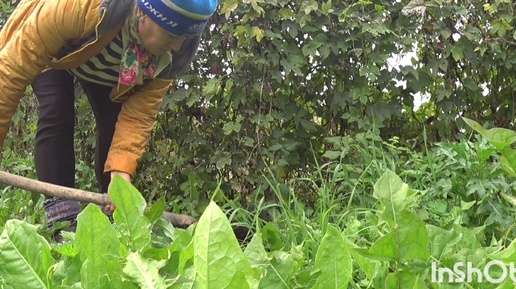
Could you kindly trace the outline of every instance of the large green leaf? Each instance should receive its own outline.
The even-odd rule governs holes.
[[[151,224],[155,224],[162,216],[165,209],[165,205],[166,203],[165,198],[161,197],[163,198],[158,199],[148,210],[145,214],[145,215]]]
[[[428,288],[425,283],[422,277],[418,276],[411,272],[406,270],[402,270],[389,274],[385,281],[385,289],[396,289],[400,288],[407,289],[426,289]]]
[[[140,289],[165,289],[169,287],[171,282],[166,280],[159,274],[159,270],[165,265],[166,260],[159,261],[153,260],[149,260],[143,259],[141,255],[137,252],[133,252],[128,255],[126,261],[126,265],[123,270],[125,274],[130,280],[134,280],[136,284],[138,284]]]
[[[455,230],[450,230],[450,231],[431,225],[426,225],[427,229],[429,240],[430,251],[433,257],[439,260],[444,257],[450,254],[453,246],[458,243],[463,236]]]
[[[251,274],[250,266],[235,237],[230,224],[228,220],[220,208],[212,201],[199,220],[193,237],[194,243],[194,264],[196,271],[196,284],[199,289],[229,289],[233,288],[238,289],[243,289],[250,288],[245,277]]]
[[[304,260],[300,247],[293,247],[290,252],[279,251],[275,251],[270,254],[270,265],[266,267],[268,273],[260,279],[259,288],[262,289],[288,289],[292,287],[292,280],[297,272],[298,273]]]
[[[509,159],[502,155],[500,158],[500,163],[502,166],[502,167],[510,176],[515,177],[516,177],[516,169],[515,158]]]
[[[511,176],[516,176],[516,151],[509,146],[516,141],[516,132],[508,129],[502,128],[494,128],[487,130],[482,127],[479,123],[470,119],[463,117],[463,120],[474,130],[479,133],[487,139],[489,143],[496,147],[498,151],[502,154],[500,161],[504,170]]]
[[[374,278],[375,274],[379,272],[378,267],[382,265],[379,261],[369,258],[363,256],[358,248],[353,248],[349,247],[352,248],[349,250],[351,257],[352,255],[353,260],[360,268],[368,279],[371,280]],[[353,245],[348,243],[348,247]]]
[[[253,237],[245,249],[244,254],[246,255],[251,267],[254,272],[254,276],[250,277],[247,279],[251,288],[259,288],[259,284],[260,280],[267,272],[266,268],[270,265],[270,260],[265,249],[261,235],[261,232],[257,232]]]
[[[123,262],[127,254],[127,249],[118,241],[117,233],[107,218],[97,205],[89,204],[78,216],[78,221],[76,237],[76,246],[82,261],[81,276],[81,281],[83,289],[123,288],[122,276]]]
[[[300,252],[298,247],[292,248],[291,252],[275,251],[268,255],[263,244],[262,234],[261,232],[257,232],[245,249],[245,254],[254,272],[254,278],[248,278],[251,288],[270,289],[274,289],[289,288],[291,280],[296,272],[297,274],[303,259],[303,256]]]
[[[352,262],[348,248],[341,232],[334,227],[330,225],[319,246],[315,261],[314,270],[320,272],[315,285],[312,289],[336,289],[347,288],[350,279],[352,274]]]
[[[487,130],[482,127],[479,123],[470,119],[462,117],[466,124],[474,130],[479,133],[483,136],[494,146],[498,149],[502,149],[508,146],[516,141],[516,132],[508,129],[502,128],[494,128]]]
[[[194,258],[194,241],[192,240],[180,253],[178,263],[178,273],[181,274],[183,273],[189,261]]]
[[[186,230],[179,229],[175,229],[173,233],[173,244],[167,247],[167,262],[162,271],[167,272],[167,274],[174,276],[179,275],[184,276],[184,270],[188,268],[193,267],[193,259],[194,253],[193,246],[192,233]],[[152,250],[145,252],[147,256]]]
[[[66,238],[73,241],[71,242],[62,243],[52,249],[61,256],[61,258],[54,268],[54,272],[53,281],[58,284],[65,285],[69,285],[80,284],[81,280],[81,276],[80,271],[81,271],[82,263],[79,253],[75,245],[75,234],[66,232],[74,235]]]
[[[196,286],[195,279],[196,271],[195,273],[195,269],[192,265],[192,267],[187,268],[177,281],[169,288],[172,289],[197,289],[198,287]]]
[[[110,187],[110,197],[116,207],[116,209],[113,215],[115,222],[119,227],[124,237],[126,245],[133,251],[144,251],[150,244],[151,238],[150,221],[144,216],[146,205],[146,203],[140,192],[130,183],[117,176],[116,175]]]
[[[55,262],[51,255],[51,248],[48,242],[41,236],[37,232],[37,227],[19,220],[8,220],[0,237],[0,276],[3,276],[5,284],[16,289],[29,289],[52,288],[50,281],[52,269],[51,269]]]
[[[244,252],[252,268],[254,268],[267,266],[271,262],[267,255],[267,253],[263,244],[263,240],[261,236],[261,232],[257,232],[253,237],[247,246]]]
[[[363,255],[370,258],[380,260],[388,260],[407,261],[413,259],[418,259],[427,260],[430,255],[428,248],[428,233],[425,226],[425,223],[412,213],[405,211],[397,214],[396,224],[392,231],[385,235],[373,244],[369,250],[356,250]]]
[[[501,163],[503,169],[511,176],[516,177],[516,150],[513,149],[509,147],[505,147],[505,148],[498,149],[499,151],[502,155],[500,159],[500,163]]]
[[[412,195],[414,195],[414,191],[410,189],[408,185],[402,181],[400,177],[388,169],[378,180],[375,184],[373,194],[385,207],[384,216],[389,221],[395,221],[397,218],[396,214],[402,211],[410,204]]]
[[[513,240],[507,247],[500,251],[494,253],[488,254],[489,257],[494,260],[499,260],[505,262],[506,264],[510,264],[516,260],[516,240]]]

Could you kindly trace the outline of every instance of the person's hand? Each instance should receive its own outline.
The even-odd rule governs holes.
[[[112,182],[116,174],[117,175],[121,177],[125,180],[131,182],[131,177],[128,173],[116,171],[112,171],[110,177],[111,177],[111,181]],[[113,213],[116,208],[115,207],[113,203],[106,205],[104,209],[106,212]],[[111,187],[111,183],[110,184],[108,190],[108,195],[109,193],[109,188]]]

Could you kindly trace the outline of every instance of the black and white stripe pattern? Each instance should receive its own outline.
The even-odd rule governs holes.
[[[123,48],[122,33],[119,33],[113,40],[113,41],[95,56],[80,66],[70,71],[73,75],[81,79],[98,84],[113,87],[117,85],[119,80],[121,56],[123,52]]]

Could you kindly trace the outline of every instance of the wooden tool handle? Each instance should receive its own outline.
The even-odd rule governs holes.
[[[0,171],[0,183],[12,186],[34,192],[43,194],[47,196],[54,197],[88,203],[92,203],[103,206],[111,203],[108,194],[103,194],[95,193],[78,189],[65,187],[44,182]],[[191,216],[176,214],[168,212],[164,212],[163,217],[176,227],[184,228],[196,222],[197,220]]]
[[[56,185],[32,179],[0,171],[0,183],[16,187],[30,191],[43,194],[50,197],[54,197],[88,203],[92,203],[103,206],[111,203],[110,200],[106,194],[100,194],[82,190]]]

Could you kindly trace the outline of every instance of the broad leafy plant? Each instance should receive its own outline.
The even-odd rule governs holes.
[[[161,218],[165,201],[161,200],[148,208],[141,194],[130,184],[119,178],[115,179],[112,195],[116,208],[113,225],[96,205],[88,205],[78,218],[77,232],[64,234],[70,240],[63,244],[50,243],[38,233],[38,228],[26,222],[12,219],[7,222],[0,236],[0,289],[71,288],[268,288],[279,289],[310,288],[314,289],[368,288],[511,288],[510,278],[498,285],[474,281],[460,283],[460,278],[452,274],[451,281],[436,280],[432,267],[451,268],[458,262],[470,262],[476,268],[483,268],[491,259],[506,264],[512,262],[516,244],[512,242],[506,246],[496,240],[487,246],[477,237],[482,228],[464,228],[459,217],[448,230],[427,223],[418,215],[425,192],[412,189],[389,169],[374,183],[373,197],[378,201],[374,209],[357,208],[345,217],[345,226],[327,223],[322,232],[317,233],[321,228],[314,226],[304,228],[312,240],[307,239],[288,244],[282,243],[284,226],[259,225],[249,243],[239,244],[225,213],[213,202],[208,205],[196,225],[186,230],[175,228]],[[305,250],[305,246],[314,242],[317,250]]]
[[[455,124],[458,114],[491,121],[498,126],[511,128],[514,78],[513,69],[516,63],[515,42],[515,4],[508,0],[481,1],[449,0],[412,1],[360,0],[296,1],[274,0],[224,0],[205,33],[199,51],[190,69],[183,74],[164,100],[147,154],[143,156],[135,182],[149,202],[166,196],[167,206],[199,216],[209,202],[208,192],[213,191],[222,179],[222,187],[229,198],[238,200],[245,208],[251,208],[255,194],[268,194],[272,192],[261,176],[269,169],[285,180],[305,177],[327,151],[327,139],[369,133],[387,140],[397,137],[402,145],[424,149],[423,144],[459,139],[464,136]],[[31,156],[36,126],[36,102],[29,90],[20,105],[2,152],[4,158]],[[77,185],[85,189],[97,189],[90,166],[94,152],[94,132],[91,112],[84,98],[78,98],[76,140],[76,146],[78,169]],[[4,23],[19,1],[10,0],[0,2],[0,25]],[[432,102],[418,106],[419,97],[429,98]],[[315,202],[314,195],[306,194],[303,198]]]
[[[78,218],[77,232],[65,234],[71,241],[58,245],[49,243],[45,238],[39,235],[36,226],[15,219],[7,221],[0,237],[0,284],[0,288],[18,289],[57,288],[270,288],[293,288],[292,279],[300,269],[304,258],[298,247],[289,252],[279,251],[267,253],[258,232],[243,251],[240,246],[225,215],[213,201],[206,209],[194,228],[187,230],[176,229],[160,218],[163,204],[157,203],[146,211],[146,204],[140,193],[129,183],[117,177],[113,185],[112,199],[116,206],[113,225],[96,205],[89,204]],[[347,286],[351,276],[352,268],[350,256],[343,236],[335,227],[330,227],[320,243],[313,271],[314,277],[310,287],[314,288],[341,288]],[[335,248],[339,249],[337,253],[332,252]]]

